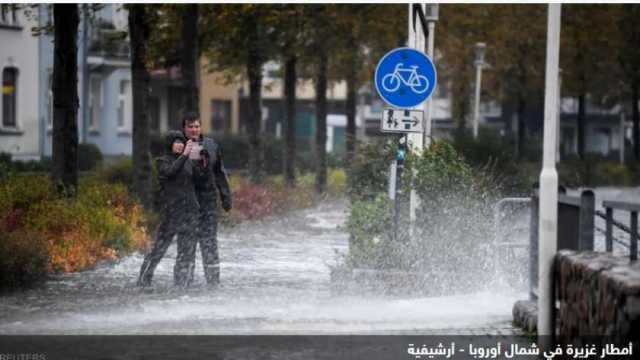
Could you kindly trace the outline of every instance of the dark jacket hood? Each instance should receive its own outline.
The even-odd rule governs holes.
[[[176,139],[180,139],[183,143],[187,141],[186,140],[182,132],[180,131],[171,130],[166,134],[165,139],[165,145],[166,143],[165,149],[166,153],[171,154],[173,154],[172,148],[172,144],[174,143]]]

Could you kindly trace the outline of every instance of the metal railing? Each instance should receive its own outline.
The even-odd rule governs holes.
[[[494,245],[495,249],[494,272],[496,275],[500,273],[501,268],[504,264],[509,262],[513,256],[509,256],[516,248],[526,248],[528,251],[529,243],[526,241],[519,241],[513,237],[519,233],[530,230],[527,225],[513,224],[513,210],[526,208],[530,210],[531,206],[531,197],[509,197],[499,200],[494,207]],[[509,232],[505,231],[504,222],[508,223]],[[510,213],[506,212],[505,208],[512,210]],[[508,213],[512,217],[507,217]]]
[[[630,235],[630,242],[628,246],[630,253],[629,257],[631,261],[637,260],[638,256],[638,212],[640,212],[640,204],[620,201],[603,201],[602,204],[606,211],[604,214],[599,211],[595,213],[606,220],[605,240],[606,252],[613,252],[613,243],[614,239],[613,234],[613,228],[614,226]],[[614,210],[620,210],[630,212],[630,225],[629,227],[613,219]],[[626,246],[626,244],[620,240],[616,239],[616,241]]]
[[[566,195],[566,190],[560,187],[558,197],[558,220],[557,243],[557,250],[567,249],[574,250],[593,250],[594,246],[595,210],[595,196],[592,190],[585,190],[581,192],[580,196],[572,196]],[[532,195],[530,225],[529,287],[531,300],[537,299],[538,269],[538,230],[539,208],[539,197],[536,189]]]

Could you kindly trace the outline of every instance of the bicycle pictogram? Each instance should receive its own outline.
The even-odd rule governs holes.
[[[427,91],[429,87],[429,81],[426,76],[418,74],[417,70],[418,66],[416,65],[412,65],[408,67],[402,67],[404,63],[397,63],[393,73],[389,73],[382,78],[382,85],[383,89],[391,93],[398,91],[401,84],[403,84],[410,88],[415,94],[421,94]]]

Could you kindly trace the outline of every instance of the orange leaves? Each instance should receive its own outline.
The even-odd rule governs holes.
[[[47,177],[16,177],[0,184],[0,272],[6,274],[0,278],[0,287],[6,286],[10,287],[28,284],[43,278],[47,272],[58,271],[68,272],[81,270],[94,266],[97,261],[104,259],[115,260],[134,249],[142,248],[151,240],[146,228],[147,216],[142,207],[131,198],[126,188],[122,185],[113,185],[93,179],[82,179],[77,199],[60,198],[55,195],[46,178]]]

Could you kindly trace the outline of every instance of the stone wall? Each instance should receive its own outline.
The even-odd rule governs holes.
[[[557,298],[559,302],[559,339],[563,342],[575,342],[582,338],[592,335],[604,336],[616,341],[640,340],[640,261],[630,262],[628,258],[615,257],[607,253],[581,252],[562,250],[556,256],[555,272],[557,288]]]

